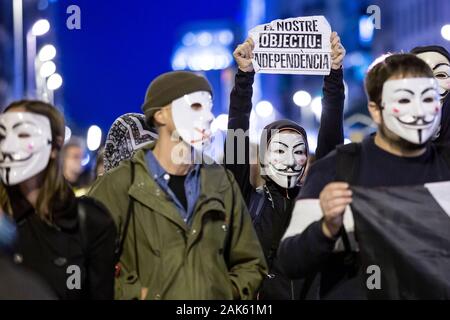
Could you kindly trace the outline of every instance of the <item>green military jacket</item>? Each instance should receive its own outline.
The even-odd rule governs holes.
[[[119,229],[123,232],[129,201],[133,201],[134,212],[130,221],[120,261],[121,270],[116,280],[116,299],[139,299],[143,287],[148,288],[147,299],[233,299],[233,286],[238,290],[241,299],[253,299],[267,271],[265,259],[244,202],[234,178],[221,165],[202,165],[200,172],[201,189],[199,198],[194,210],[191,227],[185,223],[175,205],[149,174],[145,158],[145,153],[154,148],[154,143],[142,150],[138,151],[134,157],[99,178],[90,190],[88,195],[103,203],[110,211]],[[134,181],[131,185],[131,161],[134,165]]]

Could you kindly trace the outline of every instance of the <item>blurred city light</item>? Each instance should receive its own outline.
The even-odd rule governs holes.
[[[317,121],[320,121],[322,110],[322,99],[319,95],[312,100],[310,105],[311,109],[315,116]]]
[[[299,91],[297,91],[293,96],[293,101],[296,105],[300,107],[304,107],[308,106],[311,102],[311,96],[307,91],[301,90]]]
[[[188,46],[194,45],[196,42],[197,41],[196,38],[195,34],[191,32],[189,32],[184,35],[182,40],[183,44],[183,45]]]
[[[50,29],[50,24],[48,20],[46,19],[41,19],[34,23],[34,24],[31,30],[33,36],[41,36],[47,33]]]
[[[194,32],[191,31],[185,34],[182,38],[181,44],[175,51],[172,60],[172,68],[175,70],[186,70],[198,71],[221,70],[230,66],[233,60],[232,56],[232,52],[229,46],[231,45],[234,39],[233,33],[227,29],[219,29],[217,30],[202,30]]]
[[[197,41],[200,46],[204,46],[204,47],[208,46],[212,44],[212,40],[213,38],[211,33],[209,32],[202,32],[198,35],[197,40]]]
[[[318,133],[317,130],[309,130],[307,131],[308,143],[309,151],[313,153],[316,151],[318,142],[317,137]]]
[[[220,31],[218,34],[218,39],[221,44],[227,46],[231,45],[234,39],[234,36],[232,32],[228,30],[223,30],[225,31]]]
[[[211,131],[214,133],[219,130],[223,131],[227,130],[228,124],[228,114],[220,114],[220,115],[216,117],[213,121],[211,125]]]
[[[359,21],[359,36],[360,42],[364,44],[368,44],[372,41],[374,32],[374,28],[373,19],[372,17],[365,16],[361,16],[360,20]]]
[[[43,62],[50,60],[52,60],[56,55],[56,49],[53,45],[49,44],[42,47],[39,52],[38,55],[39,60]]]
[[[41,77],[46,78],[50,76],[56,72],[56,66],[54,62],[52,61],[45,61],[40,68],[39,72]]]
[[[82,159],[81,164],[84,168],[90,161],[90,157],[89,153],[86,153],[85,157]]]
[[[444,39],[450,41],[450,24],[447,24],[443,26],[441,30],[441,34]]]
[[[65,134],[64,143],[65,143],[70,140],[72,133],[71,129],[69,128],[71,127],[65,126]]]
[[[185,47],[178,49],[172,61],[172,68],[175,70],[181,70],[188,69],[194,71],[200,71],[219,70],[224,69],[230,66],[232,62],[232,56],[229,50],[219,47],[200,48],[194,46],[190,47]]]
[[[87,135],[87,146],[90,151],[94,151],[98,149],[100,147],[102,136],[102,132],[100,128],[96,125],[93,125],[89,127]]]
[[[268,101],[261,101],[256,104],[255,109],[256,113],[259,117],[264,118],[269,117],[273,112],[273,105]]]
[[[47,80],[47,88],[50,90],[56,90],[61,87],[61,86],[63,82],[62,76],[57,73],[53,73],[55,74],[50,75],[48,79]]]

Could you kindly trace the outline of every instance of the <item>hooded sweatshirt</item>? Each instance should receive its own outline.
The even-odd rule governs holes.
[[[442,113],[440,129],[438,137],[433,141],[436,143],[446,144],[450,144],[450,93],[448,93],[444,99],[442,105]],[[411,53],[415,54],[415,55],[426,52],[436,52],[444,56],[450,61],[450,53],[444,47],[433,45],[429,46],[424,46],[416,47],[411,50]]]
[[[263,176],[265,183],[261,188],[255,189],[250,183],[250,171],[249,140],[247,135],[245,142],[245,160],[243,164],[237,164],[239,149],[237,145],[239,142],[229,130],[225,147],[225,158],[233,163],[225,163],[226,167],[233,173],[245,200],[269,267],[269,274],[265,280],[259,293],[259,299],[299,299],[301,294],[302,280],[291,281],[280,270],[276,255],[279,243],[290,221],[292,211],[298,194],[300,190],[300,186],[289,189],[283,188],[274,182],[267,176]],[[322,101],[323,111],[316,155],[322,157],[335,148],[335,146],[343,142],[343,122],[344,88],[343,83],[342,70],[332,70],[330,75],[325,77],[323,92],[324,96]],[[233,130],[241,129],[245,131],[249,130],[249,120],[252,107],[252,86],[254,78],[254,73],[246,73],[239,70],[235,79],[235,85],[231,93],[228,129]],[[267,147],[272,134],[278,130],[290,129],[299,132],[304,138],[308,151],[306,130],[292,120],[278,120],[265,127],[267,134],[262,136],[261,146]],[[230,149],[234,151],[234,159],[227,159],[227,153]],[[259,159],[264,159],[265,148],[260,148]]]

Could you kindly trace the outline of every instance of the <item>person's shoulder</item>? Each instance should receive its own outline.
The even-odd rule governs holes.
[[[336,163],[337,159],[337,149],[335,149],[321,159],[318,160],[313,163],[310,168],[308,174],[308,176],[315,175],[320,173],[329,172],[335,172]]]
[[[78,210],[84,210],[84,213],[88,230],[93,230],[98,231],[111,228],[115,228],[114,220],[111,214],[107,208],[99,201],[94,198],[88,196],[84,196],[77,199],[78,205]]]
[[[96,194],[100,191],[109,190],[121,190],[129,185],[129,184],[123,182],[131,181],[131,168],[133,159],[128,159],[122,161],[118,166],[113,168],[108,171],[104,172],[102,175],[98,176],[89,190],[88,195]]]
[[[445,154],[450,153],[450,143],[431,143],[430,146],[430,148],[434,151],[438,152],[440,154]]]
[[[301,189],[299,196],[299,199],[318,198],[321,191],[325,185],[331,182],[335,179],[336,173],[337,150],[335,149],[322,159],[316,161],[312,164],[310,169],[308,170],[306,179],[304,184]]]
[[[444,159],[444,160],[449,166],[450,168],[450,144],[446,143],[437,143],[439,144],[432,143],[430,147],[431,151],[437,154],[439,158],[440,157]]]
[[[207,179],[211,181],[216,183],[222,180],[227,180],[234,179],[233,175],[230,170],[226,169],[223,165],[222,165],[215,162],[211,163],[205,164],[200,165],[200,170],[204,172],[207,177]]]
[[[82,206],[88,210],[93,211],[102,215],[107,216],[108,216],[108,211],[106,207],[99,201],[94,198],[87,196],[83,196],[75,199],[77,199],[77,204]]]
[[[208,192],[224,193],[225,192],[233,189],[236,185],[236,180],[232,172],[228,169],[226,169],[223,165],[216,163],[212,163],[210,164],[202,164],[200,168],[204,173],[205,180],[208,185]]]

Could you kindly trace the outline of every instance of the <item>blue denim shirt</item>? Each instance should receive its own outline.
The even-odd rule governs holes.
[[[181,216],[186,223],[190,225],[195,206],[200,194],[200,164],[196,164],[187,174],[184,184],[187,203],[187,211],[184,207],[169,186],[170,175],[161,166],[151,150],[146,154],[146,161],[152,177],[158,184],[162,190],[166,192],[172,200],[177,208]]]

